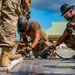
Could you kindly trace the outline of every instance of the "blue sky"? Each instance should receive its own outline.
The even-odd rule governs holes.
[[[32,0],[31,7],[30,5],[31,15],[31,19],[29,20],[34,20],[38,22],[43,29],[46,30],[51,27],[51,23],[54,22],[62,22],[67,21],[62,17],[61,16],[60,9],[61,5],[65,4],[66,3],[71,4],[69,5],[74,5],[75,4],[75,0]],[[17,41],[19,38],[18,39],[19,35],[17,34]]]
[[[32,11],[31,15],[31,19],[29,20],[34,20],[38,22],[44,30],[48,29],[51,25],[51,22],[56,22],[59,21],[57,22],[64,21],[66,20],[62,17],[61,16],[60,12],[51,12],[39,10],[37,10],[33,8],[31,8],[31,13]]]
[[[29,20],[34,20],[38,22],[44,30],[46,30],[51,27],[51,23],[54,22],[61,22],[62,20],[62,22],[66,21],[62,16],[61,18],[60,8],[62,4],[67,3],[73,5],[75,4],[75,0],[32,0],[31,7],[30,5],[31,15],[31,19]]]

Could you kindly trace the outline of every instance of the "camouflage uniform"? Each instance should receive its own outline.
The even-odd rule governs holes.
[[[24,35],[28,37],[29,36],[31,40],[31,44],[34,40],[35,36],[33,35],[34,31],[40,30],[40,39],[37,44],[33,49],[34,56],[38,57],[36,56],[42,56],[47,53],[49,52],[38,54],[38,52],[39,52],[45,48],[49,45],[50,45],[50,42],[48,41],[48,37],[44,31],[36,21],[29,21],[29,24],[30,26],[26,33],[23,32],[22,34],[20,31],[20,35],[23,36],[24,36]]]
[[[65,42],[64,43],[70,48],[74,50],[75,50],[75,36],[69,35],[65,40]],[[71,22],[75,22],[75,15],[74,15],[71,20],[67,23],[66,30],[68,27],[71,23]],[[73,27],[72,28],[75,32],[75,27]]]
[[[20,17],[20,6],[21,0],[0,0],[1,15],[1,19],[0,20],[2,21],[0,25],[1,25],[2,28],[0,34],[0,45],[2,48],[2,54],[1,58],[2,66],[8,66],[10,62],[10,59],[14,59],[20,56],[15,55],[11,54],[13,53],[11,52],[13,47],[14,47],[16,39],[15,40],[16,36],[15,36],[17,21],[19,15]]]
[[[15,34],[17,22],[18,16],[16,12],[14,11],[18,10],[17,6],[19,1],[17,0],[3,0],[2,2],[1,13],[2,27],[2,32],[0,34],[0,46],[11,46],[12,47],[15,43]]]

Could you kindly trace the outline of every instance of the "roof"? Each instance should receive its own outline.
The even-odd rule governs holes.
[[[49,35],[62,35],[64,30],[65,30],[67,22],[52,22],[52,27],[50,27],[50,28],[46,30],[46,34]]]
[[[32,60],[28,59],[25,59],[25,56],[24,59],[23,59],[16,65],[10,70],[5,71],[5,68],[3,73],[3,71],[0,71],[0,75],[75,75],[75,59],[69,59],[68,58],[73,57],[71,56],[75,54],[75,51],[68,49],[57,49],[55,52],[59,55],[64,58],[66,58],[68,59],[67,60],[61,58],[57,56],[55,57],[51,57],[47,59],[38,58],[30,59]],[[21,58],[14,60],[16,61],[20,59]],[[10,69],[11,64],[9,67]]]

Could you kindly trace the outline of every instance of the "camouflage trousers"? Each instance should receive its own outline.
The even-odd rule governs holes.
[[[15,22],[12,22],[12,24],[7,22],[2,22],[5,24],[1,25],[2,29],[1,27],[0,38],[0,46],[6,46],[13,47],[15,45],[16,41],[16,29],[17,21],[13,21]]]
[[[49,52],[45,50],[44,52],[44,49],[49,46],[50,46],[50,42],[49,41],[45,39],[41,39],[38,43],[33,49],[33,53],[35,57],[42,56],[46,56],[48,53]]]

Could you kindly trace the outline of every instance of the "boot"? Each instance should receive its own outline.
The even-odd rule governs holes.
[[[8,50],[5,46],[6,49],[5,50],[3,46],[2,48],[2,53],[0,62],[0,66],[4,67],[8,67],[9,66],[11,61],[10,60],[8,56],[9,54]]]
[[[2,67],[6,67],[10,66],[11,61],[9,59],[7,56],[8,55],[2,55],[2,57],[0,61],[0,66]]]
[[[1,66],[9,66],[10,64],[10,60],[18,59],[18,58],[22,56],[20,54],[14,55],[16,54],[12,54],[11,48],[7,47],[2,47],[2,51],[1,60]]]
[[[8,56],[10,60],[12,60],[17,59],[21,57],[21,54],[13,54],[12,52],[12,48],[10,48],[9,51],[9,56]]]
[[[9,52],[9,59],[12,60],[20,58],[22,55],[20,54],[12,54],[12,52]]]

